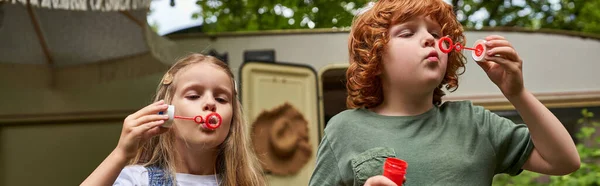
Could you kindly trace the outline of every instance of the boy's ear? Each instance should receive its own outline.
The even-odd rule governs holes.
[[[377,77],[378,76],[382,74],[382,71],[380,67],[379,69],[376,69],[378,70],[374,73]]]

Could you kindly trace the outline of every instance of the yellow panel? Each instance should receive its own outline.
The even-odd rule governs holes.
[[[319,119],[318,115],[316,75],[312,68],[303,66],[288,65],[275,63],[247,63],[243,65],[241,74],[242,104],[250,126],[258,115],[265,110],[270,110],[287,102],[297,109],[303,114],[308,123],[309,137],[309,141],[312,148],[312,154],[308,161],[297,174],[290,176],[285,176],[267,175],[269,185],[303,186],[307,186],[314,169],[316,153],[318,149],[319,137]],[[250,130],[253,127],[249,126]]]

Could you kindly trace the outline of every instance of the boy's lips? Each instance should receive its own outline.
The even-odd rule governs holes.
[[[426,57],[427,60],[432,61],[438,61],[439,59],[439,57],[437,51],[434,50],[430,52]]]

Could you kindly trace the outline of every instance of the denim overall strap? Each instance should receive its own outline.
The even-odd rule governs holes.
[[[152,165],[145,167],[148,171],[149,182],[149,186],[156,186],[173,185],[173,182],[171,176],[167,173],[163,169],[159,167],[154,165]]]

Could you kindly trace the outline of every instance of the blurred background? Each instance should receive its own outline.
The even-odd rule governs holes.
[[[249,129],[253,126],[257,117],[288,102],[306,118],[312,152],[306,156],[309,160],[294,173],[284,175],[267,172],[271,185],[307,185],[314,163],[317,147],[328,119],[346,108],[344,76],[348,61],[347,38],[352,19],[371,5],[371,1],[293,0],[271,1],[245,0],[124,0],[104,1],[82,0],[0,0],[0,91],[0,176],[0,185],[79,185],[116,146],[124,117],[150,103],[161,76],[177,58],[192,52],[214,55],[227,62],[237,76]],[[600,185],[600,136],[597,130],[600,125],[593,115],[600,113],[600,85],[598,73],[600,66],[600,0],[509,0],[499,1],[465,0],[444,0],[453,6],[458,19],[466,28],[467,45],[490,34],[504,35],[511,42],[523,59],[525,84],[563,123],[577,143],[582,162],[581,170],[566,176],[543,176],[526,171],[517,177],[497,175],[493,185]],[[496,87],[472,60],[469,60],[457,91],[447,94],[445,100],[470,100],[518,123],[523,121]]]

